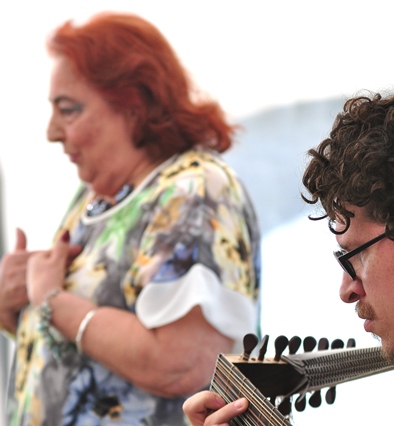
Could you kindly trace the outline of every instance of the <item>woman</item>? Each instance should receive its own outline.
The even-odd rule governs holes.
[[[5,331],[16,335],[16,363],[9,392],[9,425],[187,425],[182,406],[186,396],[208,386],[218,352],[230,352],[256,324],[254,308],[259,278],[259,235],[255,214],[248,196],[233,171],[223,162],[218,154],[231,146],[235,128],[226,122],[223,112],[216,103],[198,99],[171,47],[155,27],[137,16],[122,14],[99,14],[80,27],[67,22],[54,32],[48,40],[48,49],[53,61],[49,98],[53,109],[47,132],[49,141],[62,143],[65,153],[75,165],[82,183],[61,224],[52,249],[36,253],[26,252],[25,234],[18,230],[16,250],[3,259],[0,272],[0,322]],[[12,296],[5,301],[6,292]]]

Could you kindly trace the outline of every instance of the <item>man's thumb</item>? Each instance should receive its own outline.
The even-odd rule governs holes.
[[[14,249],[14,251],[25,251],[27,247],[27,239],[25,234],[23,230],[19,228],[16,228],[16,241]]]

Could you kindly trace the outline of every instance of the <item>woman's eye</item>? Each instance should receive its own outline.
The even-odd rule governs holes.
[[[76,105],[68,106],[63,106],[65,107],[59,106],[59,111],[64,115],[70,115],[77,112],[81,112],[83,108],[82,105],[83,104],[74,104]]]

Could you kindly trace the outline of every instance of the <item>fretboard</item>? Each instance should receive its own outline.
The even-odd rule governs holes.
[[[291,426],[291,424],[267,398],[238,370],[238,368],[227,360],[224,355],[220,354],[217,360],[216,367],[211,383],[210,389],[218,394],[228,403],[242,397],[248,398],[249,406],[246,412],[238,416],[229,423],[232,426],[254,426],[258,425],[273,426]]]

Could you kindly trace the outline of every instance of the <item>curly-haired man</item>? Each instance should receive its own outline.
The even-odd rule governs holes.
[[[328,138],[324,140],[315,148],[308,151],[310,159],[303,176],[303,183],[308,193],[301,196],[307,202],[321,207],[320,212],[312,216],[313,220],[328,219],[329,228],[335,235],[340,248],[334,255],[344,270],[340,291],[340,298],[347,303],[356,303],[356,310],[360,318],[365,319],[364,329],[380,337],[385,356],[394,364],[394,95],[386,96],[368,93],[347,100],[341,112],[337,115]],[[244,398],[227,405],[217,394],[205,391],[197,394],[187,400],[184,405],[184,410],[194,426],[226,426],[228,421],[245,410],[248,403]]]
[[[340,292],[341,299],[347,303],[357,303],[356,310],[360,318],[365,319],[364,328],[381,338],[383,351],[388,359],[394,363],[394,316],[393,312],[394,292],[394,163],[394,96],[383,97],[379,94],[351,98],[345,103],[343,111],[337,116],[330,134],[317,148],[308,151],[311,159],[304,173],[303,183],[311,196],[303,196],[304,200],[314,204],[319,203],[325,212],[318,218],[328,217],[330,230],[334,233],[341,249],[333,253],[344,271]]]

